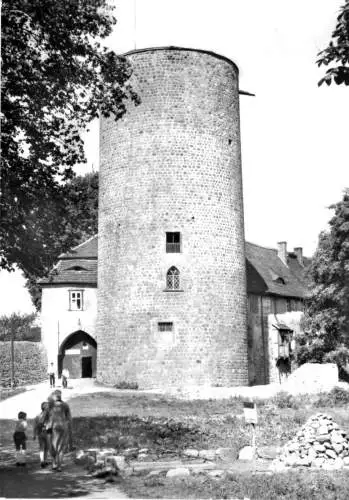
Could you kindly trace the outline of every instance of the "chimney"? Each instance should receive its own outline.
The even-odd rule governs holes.
[[[278,247],[278,256],[281,260],[286,266],[288,265],[287,252],[287,242],[283,241],[284,242],[279,242],[277,243]]]
[[[296,255],[298,263],[303,267],[304,266],[303,257],[303,251],[302,247],[296,247],[295,249],[294,247],[294,252]]]

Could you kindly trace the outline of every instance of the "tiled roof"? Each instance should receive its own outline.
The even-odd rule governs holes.
[[[94,235],[94,236],[90,238],[83,243],[75,247],[68,252],[59,255],[58,259],[70,259],[85,258],[90,259],[88,258],[93,258],[97,259],[98,251],[98,235]]]
[[[305,268],[311,263],[309,259],[304,258],[304,268],[300,265],[294,252],[288,253],[288,266],[285,266],[278,256],[276,249],[272,249],[246,242],[247,288],[248,293],[268,293],[282,296],[303,298],[306,294]],[[77,286],[87,284],[97,287],[97,267],[98,245],[98,236],[96,235],[68,252],[60,255],[58,263],[53,270],[50,277],[41,279],[38,283],[44,286],[68,284]]]
[[[45,286],[45,285],[64,284],[76,285],[89,284],[97,287],[97,258],[60,260],[53,270],[50,276],[39,281],[39,284]]]
[[[290,297],[304,298],[307,293],[307,286],[305,274],[306,267],[310,264],[310,259],[304,258],[304,268],[300,265],[294,252],[288,252],[288,264],[287,266],[279,259],[277,249],[266,248],[252,243],[246,242],[245,248],[247,262],[253,267],[263,280],[266,287],[266,292],[272,294]],[[258,293],[259,291],[247,276],[248,288],[248,292],[253,292]]]

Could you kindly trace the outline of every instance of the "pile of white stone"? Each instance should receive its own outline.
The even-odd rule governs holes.
[[[349,441],[344,431],[334,422],[332,417],[321,413],[318,413],[310,418],[292,440],[287,443],[284,447],[280,457],[280,461],[287,466],[302,466],[331,469],[339,469],[349,465]]]
[[[99,478],[106,478],[114,476],[118,476],[121,472],[126,472],[129,468],[129,463],[124,455],[118,455],[114,449],[106,449],[90,448],[92,449],[78,451],[75,456],[75,462],[80,465],[84,466],[88,471],[92,477]]]

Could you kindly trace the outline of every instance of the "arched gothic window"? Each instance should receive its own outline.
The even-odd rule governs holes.
[[[167,289],[171,290],[175,290],[179,289],[180,283],[180,275],[179,270],[175,267],[173,266],[167,271],[166,282]]]

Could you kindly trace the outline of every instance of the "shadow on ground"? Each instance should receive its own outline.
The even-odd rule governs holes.
[[[92,479],[86,475],[86,471],[74,463],[71,456],[66,457],[62,472],[53,472],[50,467],[43,469],[40,468],[37,441],[33,441],[31,429],[32,421],[28,421],[28,439],[27,446],[26,467],[16,467],[15,462],[15,453],[12,438],[14,424],[14,420],[1,420],[0,440],[0,497],[13,498],[55,498],[82,497],[93,494],[93,497],[99,497],[99,492],[104,492],[106,485],[104,481]]]
[[[60,473],[52,472],[51,470],[39,469],[37,463],[29,462],[26,468],[17,468],[14,464],[0,467],[0,497],[15,498],[50,498],[73,497],[88,495],[91,490],[91,485],[84,474],[73,466],[69,466],[69,470],[64,470]]]
[[[127,416],[104,416],[91,418],[79,417],[73,419],[74,437],[74,443],[77,448],[95,447],[111,447],[121,451],[127,448],[149,448],[154,453],[160,453],[166,450],[178,454],[182,449],[195,446],[208,448],[211,437],[209,433],[194,423],[183,423],[170,418],[158,417],[145,417],[141,418],[135,415]]]

